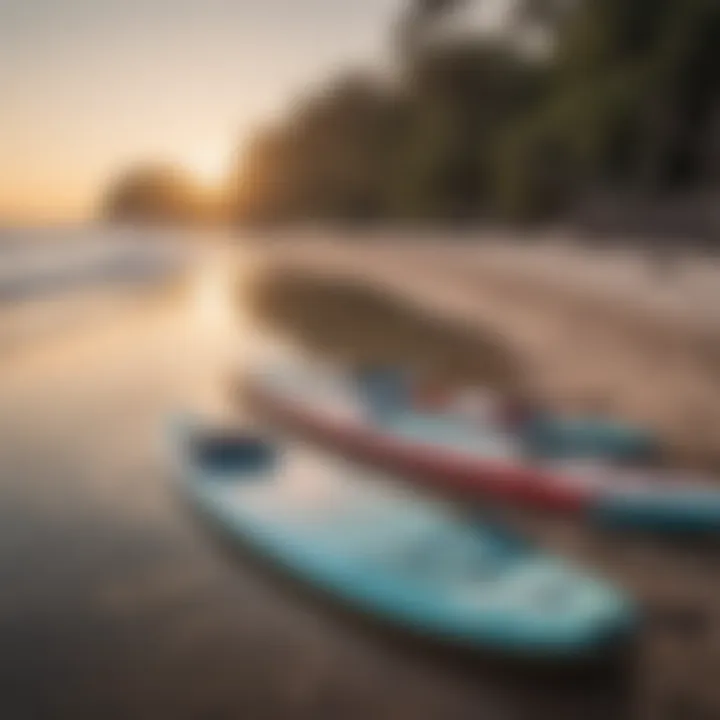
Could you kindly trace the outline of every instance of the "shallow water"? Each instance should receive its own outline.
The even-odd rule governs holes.
[[[621,717],[625,698],[602,672],[592,692],[567,680],[541,681],[481,663],[453,660],[429,648],[412,646],[331,612],[326,605],[267,576],[249,561],[224,553],[175,497],[162,443],[162,426],[168,414],[184,407],[222,407],[227,373],[253,342],[248,325],[236,323],[230,308],[232,268],[225,256],[208,252],[186,294],[131,307],[119,306],[76,333],[36,341],[21,354],[3,357],[0,375],[0,584],[0,717],[15,720],[54,718],[92,719],[279,718],[485,718],[492,719]]]

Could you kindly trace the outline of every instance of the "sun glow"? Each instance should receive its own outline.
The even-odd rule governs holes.
[[[196,153],[188,157],[184,164],[201,185],[208,190],[216,190],[220,189],[226,180],[229,171],[228,164],[228,158],[221,152],[214,150],[204,150]]]

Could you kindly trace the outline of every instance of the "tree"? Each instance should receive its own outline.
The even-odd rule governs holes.
[[[443,221],[487,217],[500,213],[511,218],[546,217],[565,212],[597,190],[639,188],[645,193],[701,187],[718,168],[709,159],[719,142],[720,95],[717,68],[720,64],[720,4],[715,0],[507,0],[508,20],[501,32],[448,34],[445,21],[471,0],[414,0],[399,19],[402,54],[391,82],[358,73],[344,74],[327,85],[322,93],[302,99],[296,111],[254,139],[239,166],[234,205],[239,218],[268,220],[394,218],[420,217]],[[534,33],[546,38],[546,53],[526,52]]]
[[[181,223],[196,222],[206,217],[207,208],[202,199],[202,194],[190,178],[178,169],[168,165],[145,165],[130,169],[112,183],[104,198],[103,215],[113,221],[133,221],[163,223]]]
[[[239,218],[258,220],[327,219],[364,220],[386,214],[386,195],[384,182],[397,144],[396,135],[402,111],[402,101],[393,95],[380,83],[362,74],[352,73],[339,77],[321,93],[302,102],[295,113],[271,131],[258,136],[250,146],[239,168],[236,183],[236,207]]]
[[[513,50],[498,43],[472,41],[427,48],[414,59],[407,81],[413,112],[404,141],[404,150],[407,162],[401,195],[406,201],[404,209],[414,215],[429,215],[441,219],[469,219],[491,212],[491,189],[494,183],[496,144],[505,126],[516,121],[538,100],[544,80],[543,70]]]
[[[406,11],[401,17],[397,34],[397,41],[401,51],[401,55],[405,58],[411,58],[421,51],[428,33],[439,20],[468,3],[468,0],[414,0],[409,3]]]

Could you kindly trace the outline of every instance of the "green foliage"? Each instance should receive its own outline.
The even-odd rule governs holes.
[[[588,85],[572,85],[553,96],[538,110],[507,130],[496,157],[496,199],[499,210],[506,217],[542,217],[558,213],[579,197],[584,188],[598,182],[623,181],[635,163],[641,129],[638,119],[647,99],[649,82],[647,69],[641,66],[624,69],[609,73]]]
[[[426,158],[425,169],[430,182],[425,184],[435,202],[435,215],[444,218],[472,217],[487,211],[488,192],[494,183],[492,161],[495,146],[504,127],[525,113],[539,94],[541,76],[536,68],[501,47],[477,44],[446,49],[427,56],[415,71],[419,133],[411,138]]]
[[[673,4],[667,16],[657,50],[656,63],[657,88],[656,105],[665,118],[665,123],[651,135],[650,142],[654,143],[657,156],[656,171],[660,181],[670,186],[691,184],[708,171],[704,161],[706,150],[711,145],[720,102],[720,6],[715,0],[687,0],[681,4]]]
[[[715,0],[518,0],[515,8],[516,32],[431,43],[433,23],[453,12],[462,2],[415,2],[405,17],[402,29],[414,39],[406,45],[395,78],[389,82],[358,74],[342,76],[317,96],[304,99],[283,123],[258,135],[245,152],[234,194],[234,209],[239,220],[281,221],[302,219],[361,220],[396,218],[447,220],[501,216],[513,219],[547,218],[563,212],[596,187],[639,187],[649,191],[702,184],[709,173],[706,151],[716,130],[720,95],[717,69],[720,65],[720,4]],[[524,53],[520,39],[527,28],[540,28],[552,40],[548,57]]]
[[[589,109],[584,115],[581,142],[591,157],[594,181],[639,181],[651,191],[671,187],[679,181],[692,185],[702,181],[702,156],[712,130],[713,112],[720,98],[717,69],[720,58],[720,5],[711,0],[585,0],[559,38],[555,64],[555,90],[553,95]],[[579,99],[591,92],[597,100],[586,105]],[[635,144],[635,153],[629,152],[628,145]]]

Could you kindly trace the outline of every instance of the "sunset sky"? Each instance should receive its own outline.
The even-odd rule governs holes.
[[[232,154],[254,126],[286,107],[304,89],[345,65],[380,61],[388,46],[388,29],[402,2],[395,0],[63,0],[0,0],[0,222],[30,222],[79,219],[91,213],[99,193],[113,173],[134,162],[150,159],[177,161],[209,183],[221,177]]]

